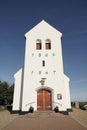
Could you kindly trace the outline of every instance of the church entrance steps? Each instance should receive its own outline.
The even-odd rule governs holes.
[[[61,113],[56,113],[53,111],[37,111],[33,113],[28,113],[26,116],[29,118],[47,118],[51,117],[55,118],[60,117],[64,117],[65,115]]]

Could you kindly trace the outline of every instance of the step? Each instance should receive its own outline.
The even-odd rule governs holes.
[[[54,117],[64,116],[64,115],[60,113],[56,113],[53,111],[36,111],[32,113],[28,113],[27,116],[29,118],[42,118],[49,117],[53,117],[56,118]]]

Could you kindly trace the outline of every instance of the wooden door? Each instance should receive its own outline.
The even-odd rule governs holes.
[[[44,89],[40,90],[37,92],[37,110],[51,110],[51,91]]]

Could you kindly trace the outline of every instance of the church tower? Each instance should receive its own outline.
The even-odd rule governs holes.
[[[24,112],[29,111],[29,108],[32,106],[36,112],[37,111],[49,110],[55,110],[53,109],[57,106],[61,112],[64,111],[68,111],[66,110],[71,109],[70,99],[69,82],[69,78],[64,74],[63,65],[62,52],[61,41],[62,33],[61,33],[53,27],[43,20],[28,32],[25,35],[26,41],[25,56],[24,67],[22,68],[14,75],[15,79],[14,99],[13,100],[13,110],[20,110]]]

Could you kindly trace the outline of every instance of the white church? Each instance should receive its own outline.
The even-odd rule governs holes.
[[[71,109],[70,95],[69,84],[70,79],[64,74],[63,63],[62,52],[61,41],[62,33],[57,30],[46,22],[47,21],[42,20],[42,21],[30,30],[25,34],[26,41],[25,56],[24,67],[14,74],[15,82],[14,92],[13,103],[13,111],[15,111],[28,112],[31,106],[32,107],[34,108],[34,111],[43,111],[54,110],[56,106],[57,108],[58,106],[59,112],[66,112]]]

